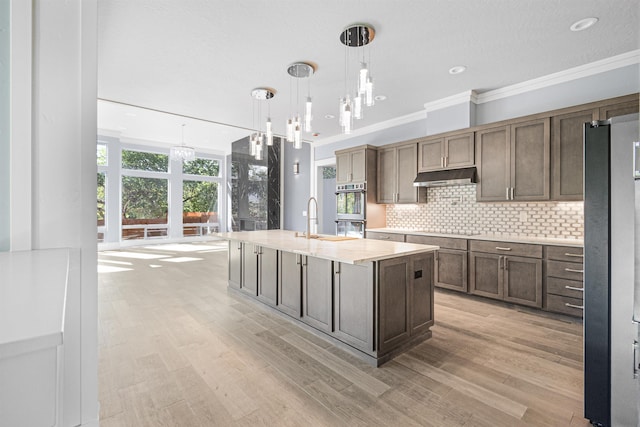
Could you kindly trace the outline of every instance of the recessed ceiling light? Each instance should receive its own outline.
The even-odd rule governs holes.
[[[124,114],[128,117],[137,117],[137,114],[136,114],[132,112],[128,112]]]
[[[334,119],[335,117],[335,115],[329,114],[328,114],[324,116],[326,120],[327,119]]]
[[[320,135],[318,132],[315,132],[311,134],[313,135],[311,136],[316,137]]]
[[[384,95],[377,95],[373,98],[377,101],[383,101],[387,99],[388,98]]]
[[[585,18],[578,21],[574,23],[570,26],[570,30],[575,32],[584,30],[591,27],[592,26],[596,23],[598,22],[598,18],[594,17],[589,17],[591,18]]]
[[[455,66],[449,69],[449,73],[453,75],[459,74],[464,72],[467,68],[466,66],[460,65],[459,66]]]

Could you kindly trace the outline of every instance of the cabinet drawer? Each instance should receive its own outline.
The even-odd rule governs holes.
[[[579,298],[574,298],[557,295],[553,295],[549,294],[551,295],[547,295],[547,310],[549,311],[566,314],[578,317],[583,317],[583,300]]]
[[[547,285],[546,290],[547,294],[552,294],[569,297],[581,299],[583,298],[583,282],[557,278],[552,277],[548,277],[546,283]]]
[[[432,236],[412,235],[408,234],[406,237],[406,242],[439,246],[440,248],[458,250],[467,250],[467,239],[463,239],[451,238]]]
[[[583,270],[584,272],[583,264],[579,263],[566,262],[558,261],[547,261],[546,277],[553,277],[578,281],[583,281]]]
[[[508,256],[522,256],[527,257],[542,258],[542,246],[540,245],[516,243],[493,241],[470,240],[470,250],[476,252],[493,253]]]
[[[405,234],[394,233],[378,232],[374,232],[366,231],[366,238],[371,239],[383,240],[401,242],[405,241]]]
[[[546,246],[546,258],[550,260],[564,261],[575,262],[583,262],[583,254],[584,252],[582,247],[575,247],[553,246]]]

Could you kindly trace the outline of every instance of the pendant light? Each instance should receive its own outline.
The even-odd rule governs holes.
[[[363,105],[370,106],[374,105],[373,90],[373,83],[370,72],[370,60],[368,65],[365,60],[364,47],[373,41],[375,34],[375,30],[369,24],[354,24],[344,29],[340,35],[340,41],[345,47],[345,90],[346,96],[340,99],[340,104],[339,113],[341,129],[344,134],[349,134],[352,130],[353,119],[363,119]],[[362,60],[359,62],[360,66],[356,80],[355,94],[351,100],[348,89],[349,85],[349,48],[358,48],[362,49]]]
[[[312,118],[311,114],[312,108],[312,99],[310,93],[310,83],[308,83],[308,88],[305,106],[304,124],[301,120],[299,112],[299,80],[303,78],[308,78],[315,73],[315,68],[312,64],[305,62],[295,62],[288,66],[287,71],[291,78],[296,78],[296,114],[287,120],[286,136],[288,142],[292,142],[295,149],[302,149],[302,130],[304,126],[304,132],[311,132],[312,124],[311,126]]]
[[[193,160],[195,157],[195,150],[193,147],[185,145],[184,136],[184,128],[186,124],[181,125],[182,132],[181,145],[171,147],[170,152],[170,158],[177,161],[186,162]]]
[[[269,110],[266,122],[266,134],[259,130],[251,134],[249,141],[250,141],[250,154],[255,157],[256,160],[263,160],[264,152],[265,145],[269,146],[273,145],[273,138],[272,125],[270,117],[270,110]],[[251,95],[253,99],[253,113],[254,115],[252,127],[255,127],[255,101],[267,101],[275,96],[275,90],[270,88],[260,87],[252,90]],[[259,120],[261,120],[262,108],[260,103],[258,112]]]

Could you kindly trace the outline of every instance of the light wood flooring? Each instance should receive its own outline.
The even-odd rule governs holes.
[[[163,245],[99,253],[99,390],[101,427],[126,426],[355,426],[588,426],[582,416],[582,323],[511,306],[436,290],[433,338],[378,368],[373,368],[285,320],[244,299],[227,293],[227,255],[225,243],[215,241],[197,244]]]

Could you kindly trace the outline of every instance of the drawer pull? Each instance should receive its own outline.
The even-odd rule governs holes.
[[[565,253],[564,255],[569,257],[573,257],[584,258],[584,256],[585,255],[581,254]]]
[[[378,239],[383,240],[388,240],[391,238],[388,236],[379,236]]]
[[[565,288],[566,289],[576,291],[584,292],[584,288],[580,288],[566,285]]]
[[[512,249],[508,247],[496,247],[496,250],[507,251],[511,251]]]
[[[584,306],[580,306],[568,303],[565,303],[565,306],[568,307],[574,308],[582,310],[584,310]]]
[[[564,270],[568,272],[579,273],[584,273],[584,270],[582,269],[577,269],[565,268]]]

